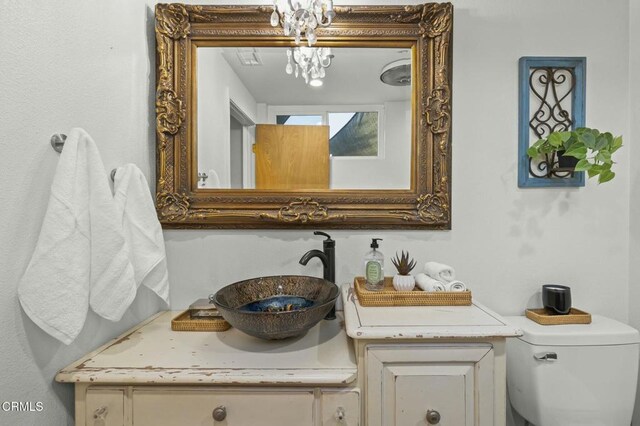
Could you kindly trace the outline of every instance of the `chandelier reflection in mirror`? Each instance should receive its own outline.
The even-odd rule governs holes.
[[[285,36],[294,35],[296,44],[300,44],[301,38],[305,36],[309,47],[313,46],[317,40],[316,32],[316,28],[330,26],[335,15],[333,8],[333,0],[286,0],[286,5],[279,4],[278,0],[274,0],[273,11],[271,15],[271,25],[275,27],[281,24],[283,28]],[[279,1],[284,4],[284,0]]]
[[[322,79],[326,74],[325,69],[330,66],[334,56],[330,48],[303,47],[288,48],[287,53],[287,64],[285,68],[286,73],[290,75],[294,74],[297,79],[301,74],[306,84],[314,86],[322,86]]]

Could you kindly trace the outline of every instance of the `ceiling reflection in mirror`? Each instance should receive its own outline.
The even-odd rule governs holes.
[[[409,48],[305,47],[197,47],[197,157],[198,188],[206,189],[312,190],[346,189],[409,189],[411,184],[412,126],[412,52]]]

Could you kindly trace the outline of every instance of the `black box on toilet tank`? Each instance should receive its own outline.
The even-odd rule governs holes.
[[[571,291],[570,287],[561,285],[551,284],[542,285],[542,299],[544,308],[552,311],[558,314],[568,314],[571,309]]]

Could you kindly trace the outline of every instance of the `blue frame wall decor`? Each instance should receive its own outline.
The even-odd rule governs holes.
[[[555,171],[555,156],[550,165],[544,162],[536,164],[527,156],[527,150],[531,144],[540,138],[546,137],[551,131],[565,131],[585,126],[586,57],[522,57],[519,61],[519,135],[518,158],[518,186],[522,188],[541,187],[579,187],[585,185],[585,172]],[[570,105],[570,114],[567,110]]]

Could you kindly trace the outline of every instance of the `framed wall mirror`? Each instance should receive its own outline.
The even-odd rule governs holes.
[[[396,228],[451,229],[451,97],[452,5],[446,2],[411,6],[368,6],[336,7],[332,25],[316,30],[317,42],[311,47],[284,35],[281,27],[271,25],[272,6],[211,6],[172,4],[156,5],[157,77],[157,210],[163,226],[171,228]]]

